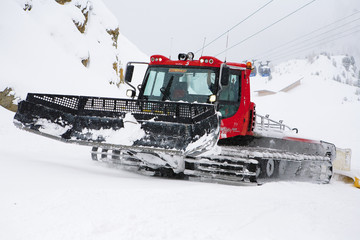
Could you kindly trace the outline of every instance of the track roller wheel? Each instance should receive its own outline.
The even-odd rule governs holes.
[[[92,160],[97,161],[99,160],[97,155],[98,147],[92,147],[92,149],[91,156]]]
[[[284,177],[287,170],[287,164],[289,164],[285,161],[279,161],[279,166],[278,164],[279,171],[278,169],[279,177]]]
[[[267,159],[266,168],[266,176],[268,177],[272,177],[274,175],[275,171],[275,161],[273,159],[269,159],[268,161]]]
[[[279,162],[275,160],[271,159],[262,159],[257,161],[259,161],[259,166],[257,170],[257,177],[260,178],[271,178],[276,176],[279,175]]]

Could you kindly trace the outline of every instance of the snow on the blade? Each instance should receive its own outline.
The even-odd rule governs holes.
[[[185,168],[185,162],[183,157],[181,156],[175,155],[171,155],[173,156],[166,154],[162,153],[158,154],[164,159],[165,159],[168,165],[170,165],[175,173],[179,173],[184,172]]]
[[[39,131],[43,133],[48,134],[52,136],[56,136],[61,137],[61,135],[65,133],[68,130],[72,128],[72,126],[70,125],[65,125],[64,127],[58,124],[56,124],[46,119],[44,119],[40,118],[39,120],[38,118],[35,124],[36,125],[40,125]],[[60,123],[61,122],[61,118],[58,122]]]
[[[196,140],[192,142],[186,147],[185,152],[190,155],[194,153],[196,154],[197,151],[201,152],[201,154],[208,154],[213,151],[214,151],[214,147],[216,146],[219,136],[218,132],[211,132],[213,133],[206,134],[202,136]]]
[[[220,152],[221,151],[218,146],[217,148],[217,143],[219,139],[220,129],[220,123],[218,127],[218,128],[213,130],[213,131],[200,137],[198,136],[195,137],[196,140],[192,142],[186,147],[185,152],[188,155],[194,154],[199,156],[215,154]],[[218,121],[220,121],[221,117],[221,113],[217,111]]]
[[[133,145],[134,141],[138,140],[145,136],[145,131],[141,128],[141,124],[137,122],[137,121],[132,114],[128,113],[123,120],[124,124],[123,128],[117,130],[109,129],[105,129],[101,128],[100,130],[88,129],[84,129],[81,133],[91,137],[92,140],[104,139],[107,144],[113,144],[129,146]]]
[[[167,168],[171,167],[175,173],[180,173],[184,171],[185,169],[185,162],[183,156],[174,155],[170,155],[165,153],[161,153],[161,152],[156,155],[145,153],[138,153],[137,152],[136,157],[142,160],[145,164],[154,169],[162,167],[167,167]]]

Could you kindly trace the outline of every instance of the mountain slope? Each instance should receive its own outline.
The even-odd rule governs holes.
[[[26,98],[27,92],[41,92],[62,93],[80,95],[105,95],[118,96],[122,94],[115,85],[120,82],[120,69],[130,60],[144,60],[148,58],[131,44],[127,39],[120,35],[117,20],[100,0],[47,1],[35,0],[12,0],[0,2],[0,53],[0,64],[2,68],[0,75],[0,91],[10,87],[18,98]]]
[[[332,56],[320,55],[315,57],[310,61],[307,59],[293,60],[280,64],[274,67],[272,73],[272,79],[256,77],[251,80],[252,92],[253,101],[256,103],[258,113],[263,115],[270,114],[270,118],[277,120],[283,119],[285,124],[299,129],[299,134],[308,137],[322,140],[334,143],[337,147],[350,148],[353,150],[353,163],[354,167],[360,169],[360,131],[359,127],[360,117],[360,103],[359,88],[351,84],[357,84],[356,64],[354,64],[353,69],[346,70],[342,64],[342,60],[346,56]],[[300,79],[300,85],[287,92],[278,91]],[[267,89],[278,93],[266,96],[259,96],[256,91]],[[340,83],[336,76],[341,76]]]

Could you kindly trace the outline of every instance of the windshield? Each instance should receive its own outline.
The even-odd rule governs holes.
[[[144,89],[142,97],[148,100],[153,100],[166,101],[164,100],[178,101],[199,102],[204,103],[208,102],[209,96],[216,93],[216,85],[218,77],[218,73],[216,68],[212,69],[206,68],[187,68],[179,67],[179,68],[171,66],[172,67],[152,67],[148,69],[146,76]]]

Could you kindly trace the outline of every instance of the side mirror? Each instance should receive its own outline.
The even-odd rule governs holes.
[[[125,81],[127,82],[131,82],[134,70],[134,65],[127,65],[127,66],[125,74]]]
[[[221,85],[224,86],[228,85],[229,81],[230,68],[226,66],[223,66],[221,69]]]

